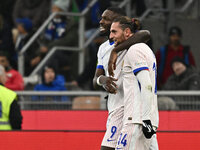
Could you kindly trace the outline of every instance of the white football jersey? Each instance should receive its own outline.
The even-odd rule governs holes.
[[[151,103],[151,114],[150,119],[152,123],[153,126],[158,127],[158,115],[157,96],[156,75],[157,74],[156,69],[156,60],[155,56],[152,51],[146,44],[142,43],[138,43],[130,47],[124,59],[123,70],[123,77],[124,97],[124,123],[138,123],[142,124],[142,107],[143,99],[142,101],[143,95],[142,97],[140,89],[140,84],[136,77],[136,73],[142,70],[149,70],[151,82],[152,84],[152,91],[153,97]]]
[[[113,111],[118,108],[123,106],[123,99],[124,95],[122,81],[122,74],[121,70],[122,68],[122,64],[124,57],[126,53],[126,49],[125,51],[119,52],[118,57],[116,64],[116,70],[114,70],[114,78],[117,78],[118,80],[116,83],[118,87],[117,92],[116,94],[110,94],[109,92],[108,99],[108,105],[107,103],[109,113]],[[110,54],[114,47],[114,43],[110,43],[108,39],[107,41],[100,45],[97,56],[98,57],[98,61],[97,68],[102,69],[104,69],[106,77],[107,76],[109,76],[108,71],[108,63],[110,56]]]

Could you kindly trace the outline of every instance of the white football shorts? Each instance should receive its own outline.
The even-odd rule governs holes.
[[[118,139],[116,148],[114,149],[119,150],[158,150],[158,146],[156,134],[153,135],[151,139],[149,139],[145,138],[145,137],[142,130],[142,125],[140,124],[129,123],[124,125]]]
[[[121,107],[111,112],[108,117],[107,122],[106,128],[106,132],[103,139],[101,146],[109,147],[114,148],[116,147],[118,138],[120,133],[121,133],[122,125],[123,124],[122,120],[123,122],[124,107]]]

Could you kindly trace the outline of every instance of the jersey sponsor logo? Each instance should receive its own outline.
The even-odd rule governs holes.
[[[145,67],[147,63],[145,62],[137,62],[136,61],[135,66],[141,66],[145,65]]]

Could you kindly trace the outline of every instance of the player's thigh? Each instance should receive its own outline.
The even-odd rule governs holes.
[[[151,139],[150,150],[159,150],[158,145],[157,139],[157,135],[155,134],[154,134]]]
[[[142,125],[130,123],[123,126],[122,131],[119,136],[116,148],[116,150],[145,150],[149,150],[151,140],[145,138],[142,131]]]
[[[122,127],[123,113],[123,107],[122,107],[109,114],[107,122],[107,127],[106,132],[105,134],[101,145],[105,147],[109,147],[114,148],[116,147],[118,137],[121,132]]]

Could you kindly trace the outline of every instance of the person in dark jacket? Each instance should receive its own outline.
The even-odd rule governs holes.
[[[34,90],[37,91],[65,91],[67,90],[65,86],[65,78],[61,75],[57,75],[56,72],[55,68],[53,66],[49,65],[48,65],[44,67],[41,78],[42,78],[42,83],[35,86]],[[62,98],[58,97],[54,97],[54,100],[58,100],[65,101],[69,99],[65,96],[60,97]],[[46,98],[42,97],[41,96],[40,100],[44,100]],[[33,100],[35,100],[39,97],[34,97]]]
[[[169,77],[166,83],[163,88],[163,90],[200,90],[200,76],[198,72],[193,68],[185,63],[185,61],[181,58],[177,56],[173,58],[171,62],[171,66],[174,73]]]
[[[33,26],[32,21],[28,18],[17,18],[16,21],[16,25],[18,33],[18,36],[16,37],[15,48],[16,52],[19,53],[30,39],[33,35]],[[28,76],[34,68],[31,64],[31,57],[32,59],[35,55],[35,48],[36,50],[39,46],[39,44],[38,40],[35,40],[30,46],[26,52],[25,53],[25,76]]]
[[[0,111],[0,130],[18,130],[22,128],[21,126],[22,122],[22,117],[21,113],[20,108],[17,102],[17,94],[13,91],[10,90],[5,87],[4,86],[4,85],[6,81],[6,75],[4,67],[1,64],[0,67]]]
[[[175,27],[171,27],[169,31],[169,41],[167,45],[163,46],[156,52],[157,68],[157,83],[158,89],[162,89],[163,86],[166,82],[169,77],[169,76],[173,74],[173,71],[170,65],[170,63],[175,56],[180,56],[178,57],[183,58],[186,64],[189,65],[195,66],[195,60],[189,46],[184,45],[181,43],[182,33],[182,29],[177,26],[173,26]]]
[[[29,18],[17,18],[16,21],[17,25],[15,26],[17,26],[18,34],[15,45],[16,52],[17,51],[19,52],[30,38],[32,36],[31,32],[33,27],[32,22]]]

